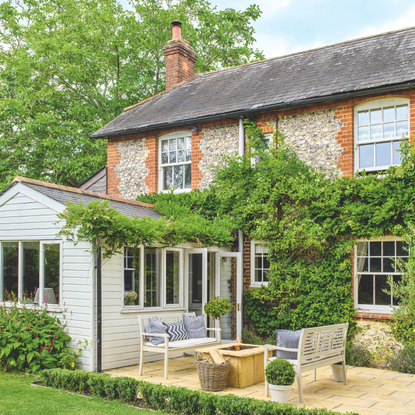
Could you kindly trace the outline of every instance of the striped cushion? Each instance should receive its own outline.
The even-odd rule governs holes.
[[[181,340],[185,340],[189,338],[182,321],[178,321],[180,322],[171,323],[167,323],[163,322],[163,324],[166,328],[166,332],[169,336],[169,342]]]

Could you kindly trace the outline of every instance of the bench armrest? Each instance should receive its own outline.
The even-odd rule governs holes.
[[[206,328],[207,332],[208,330],[212,331],[216,331],[220,332],[221,330],[221,328]]]

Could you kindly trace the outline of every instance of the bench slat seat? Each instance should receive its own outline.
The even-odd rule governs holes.
[[[144,360],[144,352],[164,354],[164,373],[165,379],[168,379],[168,361],[169,355],[179,353],[177,352],[190,353],[194,353],[196,348],[206,345],[213,346],[221,344],[221,328],[206,328],[207,333],[214,333],[217,337],[212,337],[189,339],[170,342],[169,337],[167,333],[146,333],[145,329],[149,316],[147,314],[144,318],[140,316],[138,317],[140,328],[140,337],[141,343],[140,358],[139,375],[141,377]],[[166,318],[158,317],[161,321],[166,320],[170,322],[176,322],[181,320],[183,314],[193,318],[196,317],[195,313],[181,313],[176,315],[168,315]],[[148,338],[154,336],[163,337],[165,338],[165,342],[156,346],[149,342]],[[204,314],[205,325],[206,327],[207,318]],[[154,316],[149,317],[154,318]]]

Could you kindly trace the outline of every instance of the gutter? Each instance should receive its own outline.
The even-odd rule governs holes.
[[[335,94],[297,100],[267,105],[259,107],[239,110],[216,114],[172,122],[168,122],[150,125],[137,128],[96,135],[92,135],[88,138],[106,138],[131,134],[169,127],[183,126],[189,124],[194,124],[199,122],[232,117],[236,117],[272,110],[278,110],[285,109],[297,106],[309,105],[327,101],[349,99],[355,97],[364,96],[370,94],[404,90],[415,88],[415,81],[408,82],[379,87],[369,88],[362,90],[347,92],[343,92]]]

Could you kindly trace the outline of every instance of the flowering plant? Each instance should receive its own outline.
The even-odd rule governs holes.
[[[72,339],[66,332],[66,323],[54,316],[49,314],[46,308],[27,307],[24,303],[20,305],[13,303],[11,307],[0,306],[0,366],[6,370],[18,369],[37,374],[41,370],[47,368],[75,368],[76,359],[82,354],[81,346],[76,350],[67,346]]]
[[[124,296],[124,304],[127,305],[134,305],[134,303],[137,298],[137,294],[136,292],[131,290],[126,290]]]

